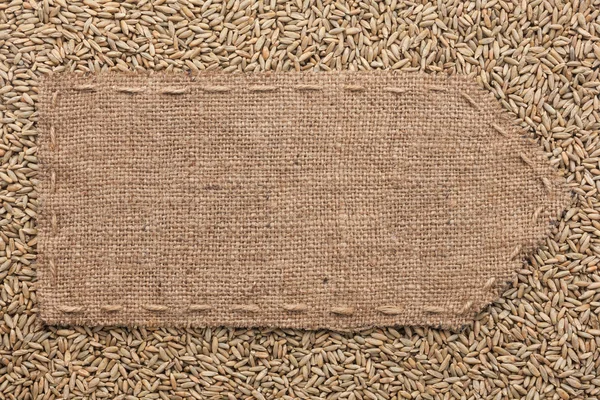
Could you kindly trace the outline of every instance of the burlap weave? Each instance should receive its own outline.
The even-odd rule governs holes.
[[[238,74],[214,73],[198,75],[55,75],[44,81],[40,95],[41,210],[39,216],[39,289],[42,319],[51,324],[197,325],[264,326],[347,329],[379,325],[437,325],[454,328],[468,322],[478,310],[495,298],[529,250],[544,238],[552,220],[569,201],[569,196],[535,144],[529,142],[496,102],[467,78],[388,73]]]

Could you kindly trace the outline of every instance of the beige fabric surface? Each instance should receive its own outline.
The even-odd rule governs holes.
[[[458,328],[498,295],[503,284],[521,264],[523,256],[545,237],[551,219],[559,214],[570,197],[535,144],[530,143],[495,101],[466,78],[387,73],[321,73],[162,75],[107,74],[94,76],[54,75],[44,82],[40,94],[41,186],[39,284],[41,318],[51,324],[196,325],[264,326],[347,329],[379,325],[431,325]]]

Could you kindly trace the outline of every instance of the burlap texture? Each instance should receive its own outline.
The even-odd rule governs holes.
[[[535,144],[530,143],[496,102],[467,78],[387,73],[321,73],[162,75],[109,74],[96,76],[54,75],[43,83],[40,96],[41,209],[39,215],[39,289],[41,317],[50,324],[198,325],[264,326],[347,329],[379,325],[432,325],[456,328],[468,322],[478,310],[495,298],[527,253],[539,242],[570,197]]]

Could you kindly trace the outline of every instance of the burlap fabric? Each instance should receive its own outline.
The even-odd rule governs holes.
[[[467,78],[385,73],[340,73],[236,75],[209,73],[201,75],[54,75],[44,82],[40,95],[41,161],[41,207],[39,219],[39,286],[41,317],[50,324],[198,325],[265,326],[342,329],[400,324],[460,327],[498,294],[502,287],[570,199],[536,145],[528,141],[497,103]]]

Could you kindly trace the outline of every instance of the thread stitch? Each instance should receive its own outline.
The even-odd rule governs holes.
[[[149,304],[148,304],[140,306],[144,309],[148,311],[157,312],[164,312],[168,310],[168,307],[163,305]]]
[[[387,92],[389,92],[395,94],[402,94],[406,93],[406,89],[395,87],[386,87],[382,89]]]
[[[473,301],[469,301],[471,300],[467,301],[459,311],[459,314],[465,314],[469,312],[473,305]]]
[[[55,130],[54,126],[51,126],[49,130],[50,138],[50,149],[51,151],[55,151],[56,149],[56,139]]]
[[[75,85],[74,84],[73,89],[77,91],[90,92],[94,92],[97,90],[95,86],[91,84],[83,84],[79,85]]]
[[[478,111],[482,110],[481,109],[477,102],[468,95],[465,93],[461,92],[461,96],[475,109]]]
[[[388,315],[396,315],[400,314],[404,311],[403,307],[391,305],[386,305],[388,306],[383,306],[376,308],[376,311],[383,314]]]
[[[440,314],[445,312],[445,309],[441,307],[431,306],[426,306],[425,305],[424,310],[427,313],[436,314]]]
[[[171,87],[163,89],[159,92],[162,94],[169,95],[181,95],[187,93],[189,90],[190,89],[186,87],[180,88],[174,88]]]
[[[123,310],[123,306],[119,305],[103,305],[105,306],[101,306],[101,310],[105,312],[117,312]]]
[[[260,309],[261,310],[259,306],[254,304],[244,304],[240,305],[233,305],[231,308],[232,311],[241,312],[246,312],[253,313],[260,312]]]
[[[349,316],[353,314],[354,312],[354,308],[350,307],[347,307],[341,306],[339,307],[334,307],[331,309],[331,313],[341,316]]]
[[[362,86],[358,85],[345,85],[343,90],[355,92],[361,91],[363,91],[366,89]]]
[[[446,88],[439,86],[429,86],[428,89],[429,91],[434,92],[446,92],[447,90]]]
[[[215,93],[220,93],[227,92],[231,90],[230,88],[226,86],[210,85],[211,86],[207,86],[201,87],[201,90],[208,92]]]
[[[302,312],[307,310],[308,308],[309,307],[305,304],[300,304],[302,303],[298,304],[284,304],[283,306],[284,310],[292,312]]]
[[[55,263],[53,258],[49,258],[48,263],[49,263],[51,278],[52,282],[55,283],[57,275],[57,272]]]
[[[540,216],[544,208],[545,207],[541,206],[537,208],[536,209],[533,214],[532,217],[533,222],[536,222],[537,220]]]
[[[57,220],[56,215],[53,211],[52,213],[51,222],[53,235],[56,236],[58,231],[57,224]]]
[[[323,90],[323,87],[319,85],[297,85],[293,88],[296,90],[303,91],[316,91]]]
[[[85,307],[81,306],[70,306],[60,305],[56,307],[61,312],[70,314],[75,313],[81,313],[85,311]]]
[[[206,304],[193,304],[188,307],[189,311],[195,312],[204,311],[211,309],[211,306],[210,306]]]
[[[136,94],[141,93],[145,91],[145,88],[137,87],[120,87],[115,89],[119,92],[129,94]]]
[[[484,290],[488,290],[493,287],[496,281],[496,278],[494,277],[490,277],[486,282],[483,287]]]
[[[546,190],[550,192],[552,189],[552,184],[550,180],[544,177],[541,178],[542,183],[544,186]]]
[[[58,96],[58,91],[52,93],[51,102],[51,104],[52,108],[56,108]]]
[[[57,192],[56,191],[56,174],[54,170],[51,170],[50,188],[50,192],[53,193]]]
[[[517,257],[521,250],[521,245],[517,245],[513,251],[510,256],[510,260],[514,260]]]
[[[524,153],[520,153],[520,157],[525,164],[532,168],[534,167],[533,163],[532,162]]]
[[[248,90],[252,92],[265,92],[274,91],[278,90],[278,87],[274,86],[262,85],[255,85],[249,87]]]
[[[497,124],[495,123],[491,123],[490,126],[501,135],[505,137],[508,137],[509,135],[504,129]]]

